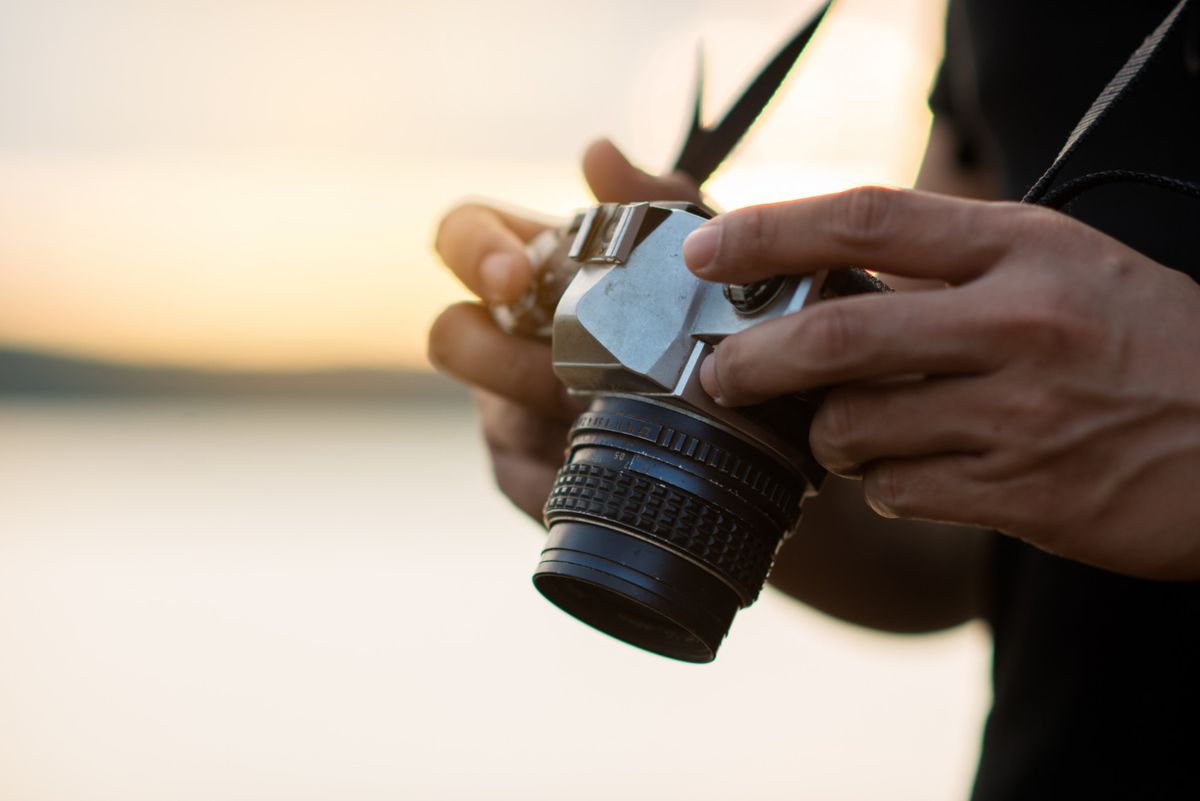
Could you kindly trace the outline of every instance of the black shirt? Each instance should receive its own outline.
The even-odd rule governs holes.
[[[988,718],[973,798],[977,801],[1056,799],[1200,799],[1200,583],[1162,583],[1121,576],[1049,555],[1010,538],[994,536],[988,618],[995,637],[993,708]],[[958,130],[961,159],[997,169],[1007,197],[1018,200],[1053,160],[1073,127],[1128,57],[1175,5],[1175,0],[1041,0],[952,0],[947,25],[947,54],[930,104]],[[1135,169],[1200,182],[1200,10],[1195,10],[1128,98],[1095,133],[1064,171],[1063,179],[1102,169]],[[1117,184],[1087,193],[1066,210],[1166,265],[1200,279],[1200,201],[1154,188]]]

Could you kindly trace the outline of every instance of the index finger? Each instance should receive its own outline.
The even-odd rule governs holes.
[[[767,398],[850,382],[885,380],[917,375],[983,374],[995,370],[1002,355],[1003,330],[997,329],[986,314],[980,313],[979,292],[972,299],[967,288],[890,294],[867,294],[818,302],[810,308],[752,326],[723,340],[701,365],[701,381],[706,391],[722,405],[738,406],[761,402]]]
[[[492,304],[507,303],[518,299],[531,278],[533,270],[525,251],[525,243],[546,227],[542,224],[480,203],[467,203],[452,210],[441,221],[435,239],[435,249],[452,272],[476,295]]]
[[[689,268],[700,278],[742,284],[775,275],[803,273],[851,265],[914,278],[937,279],[958,285],[980,276],[1020,242],[1034,224],[1053,212],[1027,205],[976,201],[914,191],[864,187],[841,193],[741,209],[715,218],[692,233],[685,242],[683,253]]]

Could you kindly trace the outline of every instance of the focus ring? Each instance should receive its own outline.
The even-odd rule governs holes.
[[[546,522],[551,525],[559,518],[577,518],[595,520],[605,524],[617,524],[629,530],[666,543],[726,578],[747,606],[757,597],[770,569],[778,539],[772,542],[745,522],[696,496],[636,474],[585,463],[569,463],[559,471],[554,488],[545,508]]]
[[[731,448],[714,444],[711,433],[704,437],[670,426],[638,418],[627,412],[589,409],[580,415],[572,427],[569,437],[573,446],[596,444],[588,441],[588,431],[616,434],[646,442],[707,470],[714,470],[746,490],[757,501],[764,502],[787,528],[794,525],[799,513],[800,496],[796,489],[796,480],[772,463],[766,466],[741,457]]]

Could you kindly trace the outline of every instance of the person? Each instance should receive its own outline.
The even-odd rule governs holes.
[[[1200,202],[1155,188],[1111,186],[1082,197],[1066,213],[1012,202],[1037,179],[1106,82],[1174,4],[1174,0],[1116,4],[952,0],[947,17],[946,56],[930,102],[936,114],[916,190],[869,188],[732,211],[699,228],[685,243],[684,261],[700,279],[739,283],[854,264],[880,271],[901,293],[835,299],[726,339],[702,365],[703,387],[722,404],[739,405],[815,387],[830,388],[809,433],[811,450],[833,474],[776,560],[770,580],[781,591],[843,620],[890,631],[925,633],[983,617],[994,631],[994,691],[973,798],[1199,798],[1200,644],[1200,496],[1192,486],[1200,470],[1200,371],[1194,345],[1200,338]],[[474,386],[497,482],[516,505],[538,519],[578,407],[553,377],[547,345],[503,335],[480,304],[447,308],[430,331],[431,362]],[[1093,137],[1072,170],[1117,165],[1200,179],[1200,72],[1195,21],[1166,48],[1128,101]],[[444,261],[486,304],[514,301],[532,274],[522,246],[541,225],[496,209],[467,204],[444,217],[435,244]],[[680,176],[647,176],[604,140],[586,150],[583,173],[599,201],[699,199],[697,189]]]

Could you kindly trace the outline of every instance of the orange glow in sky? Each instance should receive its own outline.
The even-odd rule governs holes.
[[[436,220],[457,199],[477,193],[557,215],[589,202],[575,160],[590,139],[608,134],[648,169],[667,165],[681,138],[690,98],[696,43],[703,39],[708,57],[708,108],[719,111],[806,13],[804,1],[615,3],[599,7],[532,0],[502,4],[256,1],[236,5],[61,1],[0,10],[0,291],[0,343],[138,361],[230,366],[422,365],[425,329],[441,307],[465,294],[439,267],[430,247]],[[928,122],[923,100],[940,50],[941,2],[914,0],[842,0],[748,142],[707,186],[715,202],[725,208],[822,192],[860,183],[906,184],[913,179]]]

